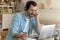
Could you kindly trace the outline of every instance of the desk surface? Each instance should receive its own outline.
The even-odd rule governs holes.
[[[54,38],[44,38],[46,39],[41,39],[44,40],[54,40]]]

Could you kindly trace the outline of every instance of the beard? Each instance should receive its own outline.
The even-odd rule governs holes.
[[[33,13],[27,13],[29,17],[32,17],[33,15]]]

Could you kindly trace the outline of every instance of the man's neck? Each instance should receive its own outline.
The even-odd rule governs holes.
[[[27,13],[26,11],[25,15],[27,19],[30,19],[30,17]]]

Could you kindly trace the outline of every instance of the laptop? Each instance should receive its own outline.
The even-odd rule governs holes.
[[[41,28],[39,38],[40,39],[51,37],[53,36],[55,29],[55,24],[51,24],[53,25],[45,25]]]

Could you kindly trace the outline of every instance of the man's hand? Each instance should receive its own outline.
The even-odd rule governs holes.
[[[24,32],[22,36],[22,40],[25,40],[27,37],[27,32]]]
[[[35,17],[39,16],[38,15],[36,12],[34,15],[33,13],[34,17]]]
[[[36,13],[34,14],[33,14],[35,18],[39,18],[40,14]]]
[[[16,35],[15,33],[13,37],[15,38],[19,38],[23,40],[25,40],[26,39],[28,35],[27,36],[27,32],[25,32],[21,35],[17,33]]]

